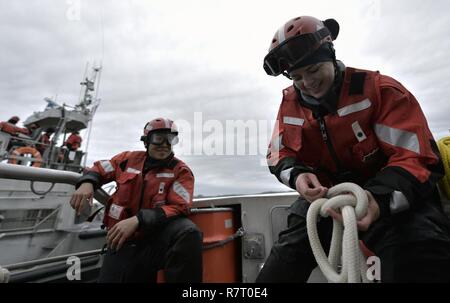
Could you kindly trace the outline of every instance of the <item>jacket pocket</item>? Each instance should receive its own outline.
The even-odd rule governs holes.
[[[140,175],[138,174],[124,172],[116,179],[117,187],[116,191],[108,201],[104,219],[104,225],[111,229],[114,225],[120,221],[130,217],[133,213],[133,207],[132,203],[133,195],[140,194],[136,189],[137,188],[136,184]]]
[[[282,137],[281,141],[283,145],[296,152],[297,152],[301,149],[302,145],[302,128],[301,126],[291,125],[285,125],[284,128],[280,134]]]
[[[138,194],[137,188],[136,184],[137,186],[138,179],[140,175],[132,173],[122,173],[116,181],[117,183],[116,199],[115,200],[118,204],[123,205],[131,202],[132,195],[134,195]]]
[[[155,207],[159,207],[166,204],[167,202],[167,196],[171,186],[172,186],[173,180],[168,178],[163,178],[165,179],[160,178],[162,179],[157,179],[158,182],[156,184],[157,188],[157,192],[154,195],[151,200],[151,208]]]
[[[125,204],[121,205],[121,203],[117,202],[116,201],[115,197],[113,196],[108,201],[107,205],[103,222],[105,226],[109,229],[111,228],[117,223],[131,216],[130,210],[131,212],[131,210],[129,206]]]
[[[365,140],[359,142],[352,147],[352,156],[354,161],[361,166],[379,164],[384,160],[384,155],[378,144],[377,140],[374,134],[370,132]]]

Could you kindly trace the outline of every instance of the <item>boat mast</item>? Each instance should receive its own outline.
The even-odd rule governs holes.
[[[84,109],[86,105],[87,106],[92,104],[92,107],[90,117],[88,124],[88,128],[85,148],[85,152],[82,166],[85,167],[87,159],[88,151],[92,127],[92,121],[96,111],[99,105],[101,100],[98,96],[98,92],[100,81],[102,66],[93,66],[93,71],[89,80],[86,76],[86,81],[79,83],[85,86],[84,94],[82,99],[79,105]],[[96,93],[93,98],[92,93]],[[95,85],[96,79],[97,82],[96,88]]]

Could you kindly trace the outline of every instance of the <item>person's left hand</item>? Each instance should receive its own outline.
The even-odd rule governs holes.
[[[107,243],[109,248],[119,250],[127,239],[131,237],[138,228],[139,222],[136,216],[123,220],[114,225],[108,232],[106,238]]]
[[[378,204],[372,194],[368,191],[366,191],[366,192],[368,196],[368,208],[366,216],[360,219],[357,223],[358,230],[363,231],[367,231],[372,223],[376,221],[379,218],[380,212]],[[341,214],[330,208],[326,210],[330,216],[342,223],[343,223],[343,219]]]

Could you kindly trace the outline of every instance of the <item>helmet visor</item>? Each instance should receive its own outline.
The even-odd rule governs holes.
[[[155,145],[161,145],[165,142],[172,146],[178,143],[178,135],[177,133],[165,132],[154,132],[149,135],[149,143]]]
[[[295,36],[286,40],[268,53],[264,59],[264,69],[268,75],[277,76],[283,72],[288,70],[307,57],[315,51],[320,45],[320,41],[330,35],[329,30],[325,27],[316,32]]]

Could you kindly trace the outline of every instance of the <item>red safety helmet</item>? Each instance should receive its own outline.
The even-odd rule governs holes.
[[[264,59],[264,69],[268,75],[276,76],[285,72],[315,52],[322,44],[329,43],[332,45],[332,41],[336,39],[339,32],[339,25],[335,19],[328,19],[322,22],[318,19],[310,16],[302,16],[290,20],[279,29],[275,34],[272,40],[269,48],[269,52]]]
[[[172,146],[178,142],[178,131],[177,127],[173,121],[169,119],[165,118],[157,118],[147,122],[143,130],[143,134],[141,137],[141,141],[147,146],[150,141],[150,137],[153,133],[166,131],[170,135],[169,142]]]

